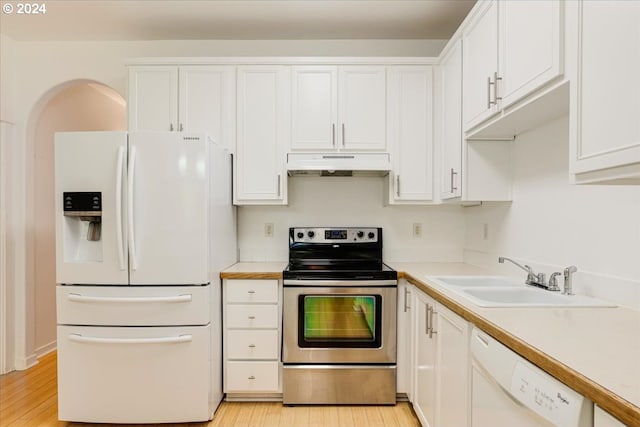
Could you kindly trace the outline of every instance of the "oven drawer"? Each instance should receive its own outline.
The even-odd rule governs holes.
[[[261,279],[253,280],[234,280],[226,280],[226,302],[231,303],[278,303],[278,280],[265,280]]]
[[[278,328],[278,305],[226,305],[226,328],[242,328],[246,329],[251,328]]]
[[[145,286],[140,287],[126,286],[69,286],[57,285],[56,290],[57,324],[66,324],[108,326],[159,326],[182,325],[207,325],[210,320],[210,286],[161,286],[157,287]]]
[[[60,420],[106,423],[164,423],[208,420],[212,413],[208,397],[211,392],[211,365],[209,355],[211,340],[211,325],[182,327],[106,327],[58,326],[58,396]]]
[[[266,361],[264,362],[228,362],[226,366],[227,377],[226,378],[226,388],[225,392],[279,392],[279,361]]]
[[[277,330],[227,330],[227,359],[278,359],[278,351],[279,343]]]

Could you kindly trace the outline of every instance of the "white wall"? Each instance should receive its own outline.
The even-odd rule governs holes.
[[[640,186],[578,186],[569,184],[568,166],[569,162],[568,117],[565,116],[517,137],[514,143],[513,203],[490,205],[466,209],[465,261],[525,277],[525,273],[510,265],[501,266],[496,262],[499,255],[513,257],[549,274],[574,264],[579,268],[574,283],[581,292],[613,300],[618,303],[640,309]],[[488,240],[483,239],[483,224],[488,224]]]
[[[383,206],[383,185],[385,177],[289,177],[288,182],[289,206],[241,206],[238,211],[240,261],[284,261],[288,259],[288,228],[298,226],[382,226],[383,230],[384,259],[388,261],[461,261],[464,242],[464,221],[463,208],[456,206]],[[422,223],[422,238],[412,237],[412,223]],[[264,226],[266,222],[274,224],[274,237],[264,237]]]

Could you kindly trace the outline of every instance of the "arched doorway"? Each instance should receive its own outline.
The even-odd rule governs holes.
[[[55,271],[54,175],[54,133],[61,131],[105,131],[126,129],[126,104],[124,98],[114,90],[100,83],[89,81],[72,81],[57,86],[45,94],[30,117],[27,139],[27,143],[31,145],[32,153],[27,165],[27,176],[32,179],[32,183],[27,182],[27,188],[33,191],[28,199],[27,210],[31,215],[27,220],[27,227],[32,237],[27,248],[28,266],[28,273],[32,274],[33,292],[33,302],[28,301],[28,308],[33,310],[33,316],[27,315],[27,323],[32,322],[33,346],[37,357],[55,348],[56,340]]]

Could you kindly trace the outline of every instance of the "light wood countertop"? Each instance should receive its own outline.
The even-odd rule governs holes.
[[[448,275],[497,275],[493,272],[463,263],[413,263],[389,262],[390,266],[399,272],[399,278],[403,278],[551,375],[566,384],[630,426],[640,426],[640,312],[622,307],[610,308],[589,307],[571,308],[484,308],[428,279],[429,276]],[[255,279],[274,278],[281,279],[286,262],[278,263],[239,263],[221,273],[222,278]]]

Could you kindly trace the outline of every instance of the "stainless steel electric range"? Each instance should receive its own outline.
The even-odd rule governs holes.
[[[344,227],[314,228],[289,228],[289,264],[283,272],[284,286],[283,311],[283,404],[396,404],[396,319],[397,273],[382,262],[382,229],[369,227]]]

